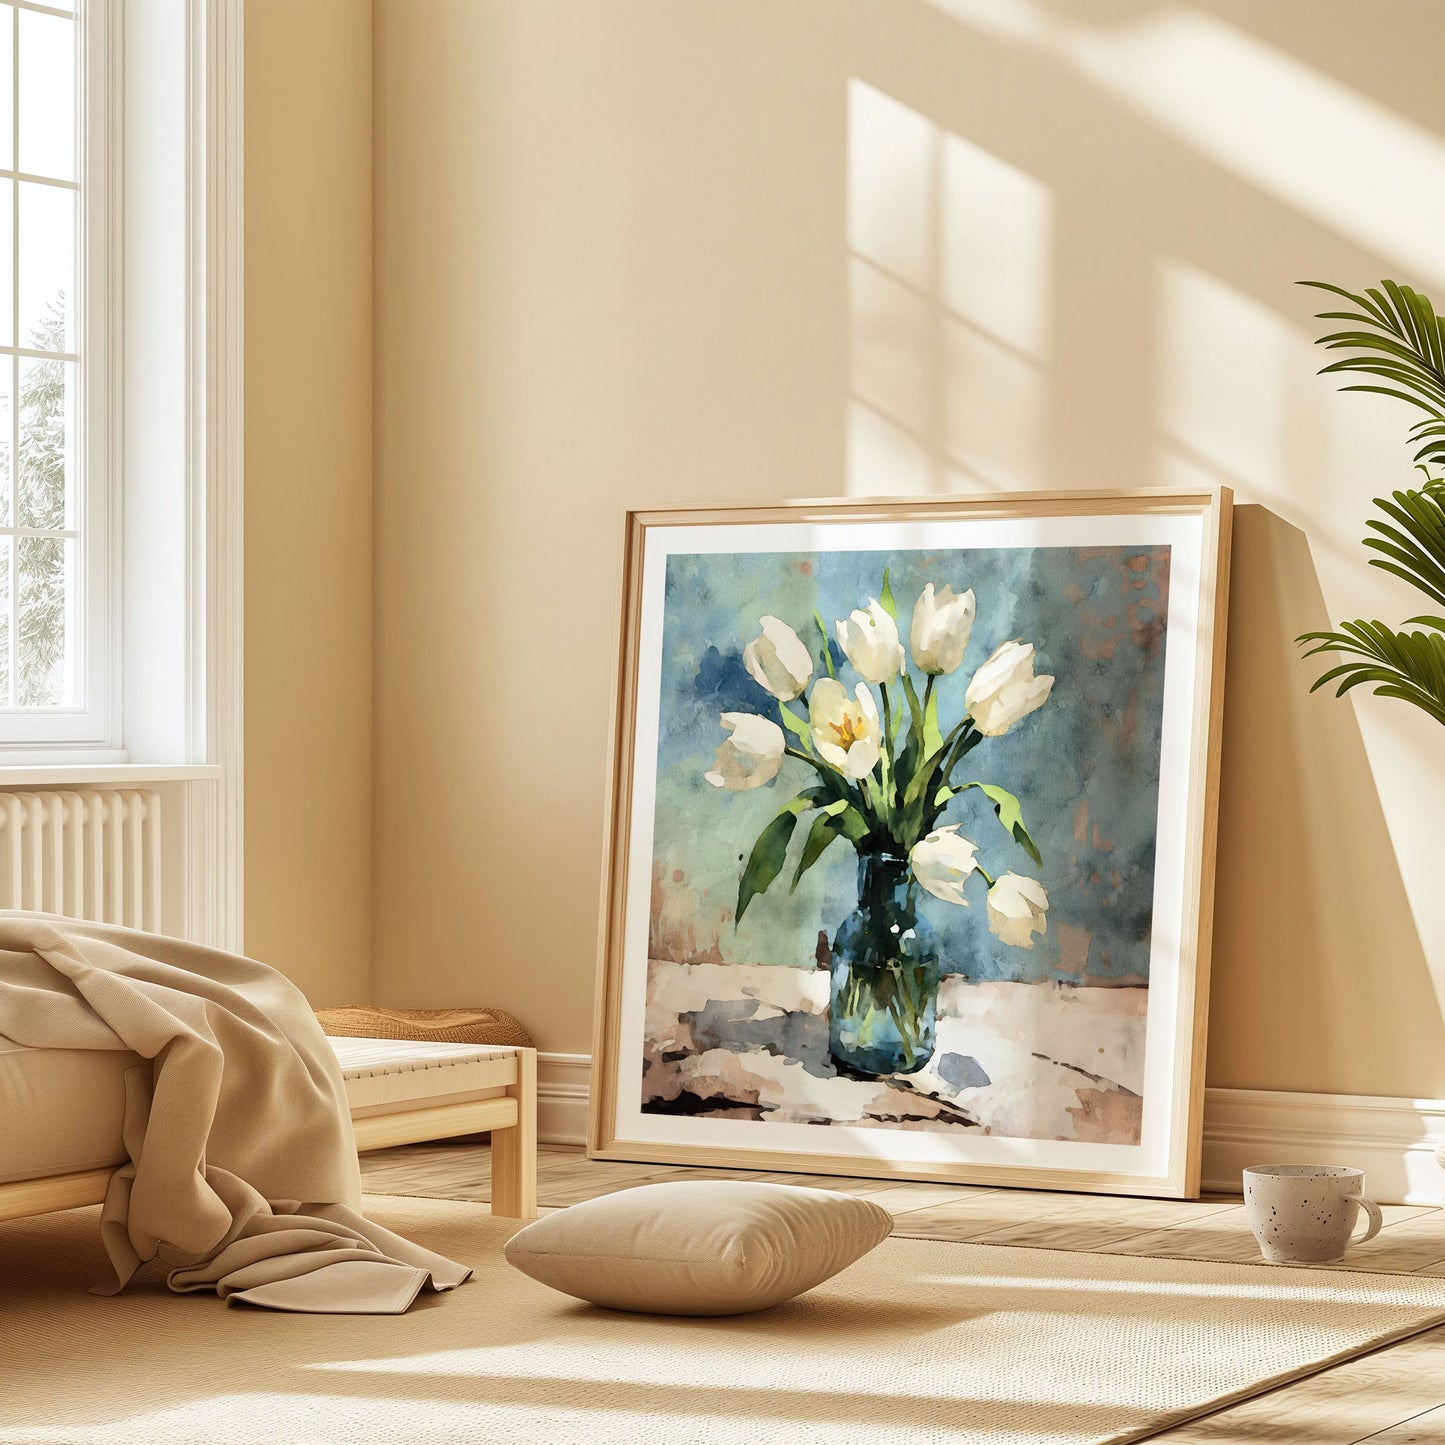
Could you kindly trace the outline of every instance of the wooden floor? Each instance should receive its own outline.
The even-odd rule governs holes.
[[[1195,1203],[722,1170],[686,1169],[588,1160],[579,1150],[543,1145],[539,1162],[539,1200],[542,1207],[563,1207],[634,1185],[667,1179],[732,1177],[799,1183],[866,1195],[895,1215],[895,1235],[991,1244],[1230,1261],[1256,1261],[1259,1257],[1238,1196],[1208,1196]],[[1353,1445],[1366,1440],[1387,1445],[1445,1445],[1445,1325],[1154,1438],[1175,1445],[1228,1445],[1238,1442],[1277,1441],[1297,1445]],[[361,1156],[367,1191],[485,1201],[490,1198],[490,1156],[484,1143],[447,1142],[377,1151]],[[1377,1239],[1334,1268],[1445,1275],[1445,1211],[1426,1207],[1384,1206],[1385,1227]]]

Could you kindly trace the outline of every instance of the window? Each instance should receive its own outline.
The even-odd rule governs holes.
[[[82,744],[93,748],[116,742],[107,721],[109,571],[105,460],[110,421],[105,405],[105,239],[106,67],[95,36],[88,35],[85,0],[0,0],[0,747]]]

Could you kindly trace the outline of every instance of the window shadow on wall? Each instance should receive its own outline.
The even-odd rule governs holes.
[[[844,46],[848,72],[848,308],[847,489],[855,494],[1004,490],[1015,487],[1233,485],[1238,493],[1220,836],[1210,1083],[1229,1086],[1409,1094],[1445,1093],[1441,1021],[1445,950],[1430,963],[1429,835],[1415,798],[1382,791],[1376,769],[1386,742],[1371,713],[1310,694],[1293,636],[1350,615],[1409,616],[1411,598],[1367,572],[1357,541],[1370,494],[1411,481],[1407,449],[1387,450],[1410,420],[1393,404],[1338,397],[1315,374],[1313,303],[1292,284],[1303,276],[1365,286],[1388,274],[1439,290],[1444,281],[1445,107],[1404,23],[1386,30],[1343,5],[1154,4],[1144,0],[881,0],[858,7]],[[1407,95],[1390,88],[1381,57],[1398,53]],[[1392,476],[1379,477],[1381,455],[1394,455]],[[1308,40],[1295,47],[1286,10]],[[1438,748],[1418,765],[1440,771]]]

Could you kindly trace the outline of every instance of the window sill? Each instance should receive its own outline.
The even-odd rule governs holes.
[[[22,786],[60,786],[105,784],[128,786],[161,782],[192,781],[221,778],[224,770],[218,765],[194,764],[148,764],[113,763],[109,764],[0,765],[0,788]]]

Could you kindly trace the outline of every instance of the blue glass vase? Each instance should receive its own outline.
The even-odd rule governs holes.
[[[858,907],[841,923],[833,943],[830,986],[829,1050],[834,1063],[843,1072],[866,1077],[914,1073],[926,1064],[934,1051],[939,971],[936,934],[917,911],[919,892],[906,858],[882,854],[859,855]]]

